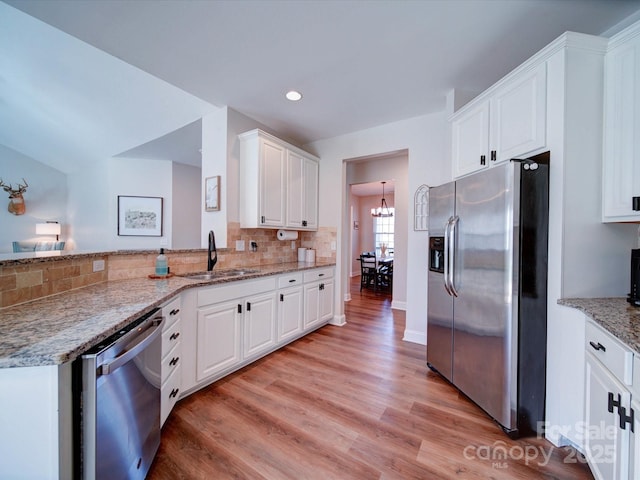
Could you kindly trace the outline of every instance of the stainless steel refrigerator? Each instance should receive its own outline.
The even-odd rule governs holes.
[[[429,188],[429,263],[428,286],[427,361],[431,369],[438,372],[495,419],[511,437],[539,432],[544,417],[546,349],[546,317],[549,153],[523,160],[514,160],[441,186]]]

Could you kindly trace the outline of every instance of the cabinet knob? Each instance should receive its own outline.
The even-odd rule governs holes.
[[[284,300],[284,294],[280,294],[280,302],[283,302]]]

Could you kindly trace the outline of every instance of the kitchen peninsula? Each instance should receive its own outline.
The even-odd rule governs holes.
[[[0,444],[3,454],[0,460],[0,471],[10,476],[15,473],[32,478],[69,478],[72,470],[72,419],[71,364],[80,354],[140,316],[177,298],[182,298],[183,345],[182,368],[190,367],[195,370],[198,334],[199,296],[206,298],[230,294],[233,301],[236,297],[229,292],[246,291],[256,285],[272,298],[273,312],[286,309],[281,302],[292,288],[300,289],[299,304],[308,299],[304,312],[315,320],[304,323],[300,314],[299,329],[292,336],[276,336],[275,327],[281,316],[273,318],[274,335],[271,342],[259,351],[245,352],[238,362],[203,378],[194,372],[184,376],[194,381],[181,387],[181,393],[194,391],[230,372],[329,322],[333,323],[333,272],[335,263],[327,261],[313,264],[293,262],[253,265],[248,273],[231,277],[222,275],[212,280],[195,280],[177,276],[158,280],[142,277],[105,281],[0,309],[0,330],[3,340],[0,344],[0,374],[3,435]],[[5,276],[8,268],[23,268],[17,259],[0,262]],[[321,314],[314,314],[313,308],[319,309],[321,304],[325,306]],[[71,255],[57,261],[72,262]]]

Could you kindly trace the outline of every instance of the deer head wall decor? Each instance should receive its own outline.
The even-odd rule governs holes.
[[[9,193],[9,197],[10,201],[8,207],[9,212],[15,215],[21,215],[25,213],[25,204],[23,196],[23,193],[26,192],[28,185],[25,179],[23,178],[24,185],[18,184],[18,189],[13,189],[12,184],[6,185],[0,177],[0,185],[5,191]]]

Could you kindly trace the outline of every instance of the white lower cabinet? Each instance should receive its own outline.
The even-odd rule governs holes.
[[[333,272],[333,268],[315,270],[305,273],[304,278],[304,307],[305,311],[304,318],[304,330],[311,329],[331,319],[334,313],[333,306],[334,287]]]
[[[241,280],[198,288],[196,292],[183,292],[185,312],[192,319],[186,321],[185,334],[182,347],[184,355],[183,390],[188,394],[211,383],[317,328],[333,318],[334,267],[323,267],[248,280]],[[185,344],[193,344],[191,349]]]
[[[640,478],[640,406],[640,402],[636,396],[631,403],[631,408],[634,413],[633,424],[633,429],[630,435],[630,448],[629,471],[628,479],[633,480]]]
[[[163,425],[168,416],[179,397],[181,385],[181,330],[182,326],[180,313],[181,309],[181,298],[178,296],[163,307],[163,316],[165,319],[162,336],[161,391],[161,425]]]
[[[634,433],[638,427],[636,417],[639,396],[635,393],[632,403],[632,393],[634,386],[634,354],[629,348],[589,319],[586,326],[585,424],[585,455],[596,480],[636,480],[640,477],[635,475],[633,458],[638,447],[635,443]]]
[[[296,338],[302,334],[303,330],[304,301],[303,286],[303,273],[292,273],[294,274],[282,275],[279,279],[278,284],[279,288],[278,293],[278,342],[281,342]]]
[[[620,421],[621,407],[628,413],[630,405],[630,392],[597,360],[588,352],[586,360],[586,422],[587,426],[585,448],[585,453],[593,474],[597,480],[620,480],[628,478],[629,449],[629,428],[620,429]]]
[[[199,382],[211,376],[232,366],[241,360],[241,315],[238,311],[238,304],[235,300],[199,309],[197,314],[196,379]]]

